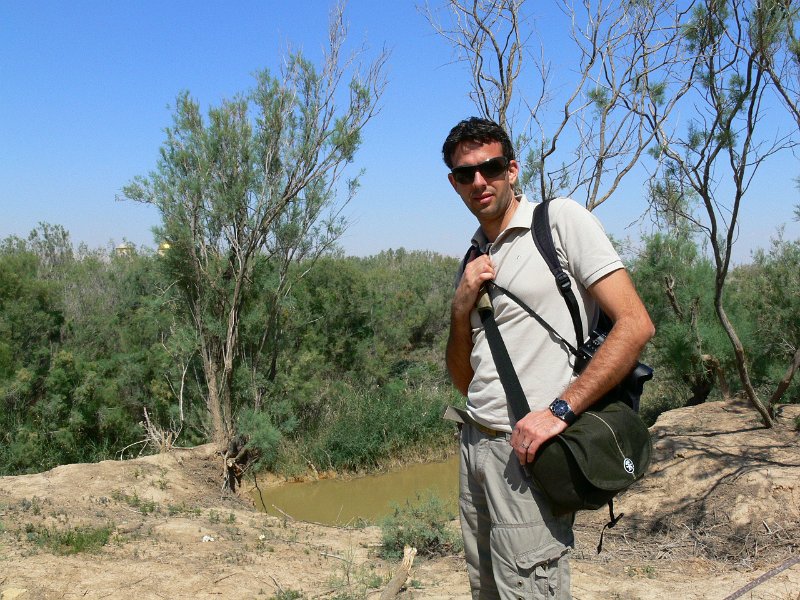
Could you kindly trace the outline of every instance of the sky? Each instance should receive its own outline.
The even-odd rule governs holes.
[[[120,200],[122,188],[136,176],[154,170],[177,94],[187,90],[205,110],[254,87],[254,73],[265,68],[275,72],[289,49],[298,49],[317,62],[326,39],[331,2],[316,0],[302,2],[182,0],[56,1],[0,0],[0,239],[10,235],[25,237],[40,221],[64,226],[74,241],[95,248],[126,242],[155,249],[152,228],[160,223],[157,211],[151,206]],[[454,123],[477,112],[469,99],[469,75],[464,65],[453,62],[451,49],[432,29],[413,1],[349,0],[345,11],[351,47],[365,43],[372,58],[385,46],[390,51],[387,86],[379,115],[367,125],[355,164],[365,170],[357,197],[344,209],[350,225],[340,243],[347,255],[368,256],[389,249],[429,250],[461,257],[477,224],[450,187],[440,153],[442,141]],[[745,262],[753,248],[766,247],[779,226],[785,226],[787,239],[800,238],[800,225],[793,221],[793,208],[800,200],[794,185],[771,186],[767,169],[763,193],[745,206],[736,257]],[[637,238],[641,230],[630,226],[645,208],[642,182],[629,182],[618,195],[595,211],[609,232],[619,238]],[[550,3],[537,3],[536,26],[551,48],[561,39]],[[772,165],[773,181],[785,181],[786,163]],[[792,170],[800,172],[795,158],[790,158]]]

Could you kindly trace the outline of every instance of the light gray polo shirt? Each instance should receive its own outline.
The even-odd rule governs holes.
[[[577,346],[571,316],[552,274],[535,245],[530,232],[534,205],[521,195],[519,205],[508,227],[490,245],[480,228],[476,233],[472,243],[491,256],[496,272],[495,282],[518,296],[573,346]],[[532,411],[546,408],[568,385],[574,377],[573,370],[574,358],[569,350],[515,303],[502,293],[493,298],[496,320]],[[571,278],[573,289],[580,306],[585,338],[596,323],[599,310],[596,302],[585,289],[607,274],[624,267],[598,220],[582,206],[569,198],[557,198],[550,202],[549,213],[554,243],[561,265]],[[470,359],[474,374],[468,390],[467,410],[474,419],[491,428],[510,432],[514,419],[496,370],[477,310],[473,309],[471,317],[473,347]]]

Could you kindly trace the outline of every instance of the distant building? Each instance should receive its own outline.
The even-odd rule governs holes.
[[[115,254],[118,256],[131,256],[134,252],[135,248],[131,243],[123,242],[115,248]]]

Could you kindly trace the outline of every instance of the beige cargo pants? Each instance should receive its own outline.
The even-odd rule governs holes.
[[[490,436],[465,423],[461,435],[460,488],[459,500],[461,525],[473,599],[570,600],[570,575],[567,553],[574,543],[572,527],[574,514],[554,516],[543,496],[531,486],[508,441],[509,435]]]

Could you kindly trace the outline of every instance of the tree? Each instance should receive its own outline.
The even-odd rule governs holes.
[[[644,246],[632,265],[632,273],[637,289],[651,316],[659,333],[652,343],[660,381],[679,381],[688,386],[691,395],[685,404],[692,405],[704,402],[715,387],[719,386],[724,398],[730,394],[723,367],[730,351],[725,337],[715,317],[713,306],[713,265],[698,247],[690,228],[683,226],[668,228],[643,238]]]
[[[154,204],[161,213],[162,225],[155,233],[171,245],[162,260],[181,298],[186,315],[196,329],[214,441],[223,446],[235,436],[234,372],[241,358],[239,335],[242,315],[248,304],[257,300],[252,293],[254,270],[261,261],[271,262],[279,273],[283,263],[316,257],[331,247],[345,226],[339,211],[357,190],[357,176],[345,182],[345,199],[338,204],[336,194],[359,145],[363,128],[375,115],[385,83],[383,73],[387,55],[384,51],[363,70],[354,63],[362,51],[348,58],[343,56],[346,29],[341,6],[332,13],[328,48],[319,70],[299,53],[291,54],[277,77],[265,71],[258,74],[255,90],[246,97],[238,97],[210,110],[206,124],[197,103],[186,92],[178,97],[172,126],[168,130],[156,171],[145,177],[138,177],[122,191],[127,199]],[[284,280],[274,288],[277,298],[288,283]],[[344,107],[339,105],[344,94],[349,96]]]
[[[780,403],[792,384],[792,380],[800,366],[800,241],[789,242],[779,235],[772,243],[768,251],[760,250],[755,253],[752,265],[747,270],[746,277],[737,277],[737,292],[745,304],[754,328],[758,333],[758,341],[752,349],[753,361],[759,369],[759,374],[771,388],[770,406]]]
[[[517,133],[518,154],[526,160],[521,184],[541,200],[559,194],[580,197],[590,211],[609,199],[654,139],[653,131],[665,120],[685,90],[672,89],[669,97],[663,93],[670,72],[681,64],[683,48],[679,25],[682,14],[675,0],[625,2],[583,1],[579,10],[568,0],[559,3],[571,44],[559,45],[558,53],[548,56],[543,44],[540,56],[530,56],[538,77],[523,78],[524,49],[533,32],[526,29],[530,21],[524,12],[525,0],[447,0],[450,22],[443,26],[429,7],[424,11],[433,28],[455,48],[457,60],[468,63],[473,91],[471,95],[481,114]],[[510,113],[510,108],[525,105],[526,109]]]
[[[753,28],[758,26],[759,2],[705,0],[697,4],[683,31],[694,54],[693,62],[675,85],[683,87],[690,82],[693,92],[683,97],[682,112],[694,115],[683,132],[669,131],[663,126],[656,129],[660,150],[662,173],[679,189],[691,190],[699,200],[701,217],[676,205],[680,215],[694,223],[707,237],[715,267],[714,302],[716,314],[730,341],[743,390],[767,427],[773,425],[770,413],[757,397],[750,378],[744,347],[725,308],[725,288],[737,234],[740,209],[758,168],[771,156],[796,144],[794,137],[762,131],[770,80],[761,63],[744,47],[758,38]]]
[[[748,39],[739,42],[740,48],[753,60],[758,64],[775,88],[781,100],[794,119],[800,129],[800,44],[795,31],[800,15],[800,6],[796,0],[757,0],[753,5],[753,9],[748,18],[750,24]]]
[[[435,31],[449,42],[456,52],[456,61],[467,63],[470,69],[472,89],[471,97],[482,117],[496,121],[512,135],[513,119],[509,119],[514,87],[521,70],[524,46],[527,40],[522,38],[521,13],[525,0],[448,0],[447,7],[451,21],[450,25],[443,25],[435,15],[435,11],[426,4],[423,13]]]

